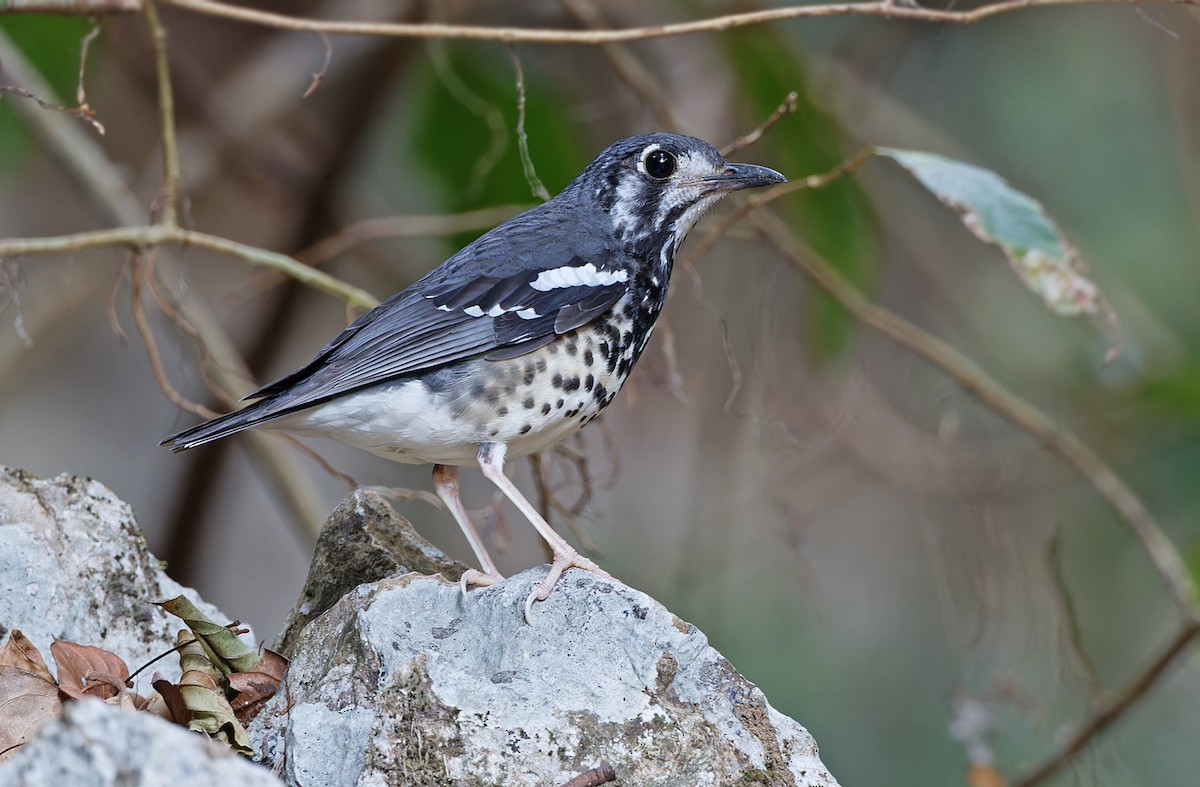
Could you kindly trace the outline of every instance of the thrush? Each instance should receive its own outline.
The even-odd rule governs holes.
[[[477,466],[528,519],[553,550],[550,572],[524,603],[527,621],[535,601],[546,600],[564,570],[576,567],[609,576],[560,537],[504,473],[505,461],[547,448],[592,422],[619,392],[647,344],[666,297],[675,255],[689,230],[712,205],[729,192],[785,182],[784,176],[766,167],[726,162],[714,147],[695,137],[655,132],[610,144],[562,193],[487,232],[419,280],[360,317],[329,342],[307,365],[249,394],[250,405],[164,439],[174,451],[190,449],[256,426],[302,435],[329,437],[401,463],[432,463],[435,490],[461,528],[482,568],[464,574],[462,586],[495,584],[503,579],[459,498],[457,466]]]

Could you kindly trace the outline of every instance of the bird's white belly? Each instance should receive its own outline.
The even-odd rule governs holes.
[[[330,437],[397,462],[475,465],[479,445],[486,443],[504,443],[509,457],[524,456],[550,446],[576,432],[598,415],[620,388],[623,378],[609,370],[602,338],[585,328],[524,356],[500,361],[474,361],[451,381],[430,383],[421,378],[407,378],[365,388],[276,421],[273,426],[296,434]]]

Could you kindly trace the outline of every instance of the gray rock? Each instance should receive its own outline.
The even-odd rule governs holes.
[[[149,713],[122,710],[93,698],[69,703],[60,718],[49,723],[0,770],[0,787],[123,787],[137,785],[141,787],[178,787],[182,785],[237,785],[241,787],[277,787],[283,783],[265,769],[237,755],[227,747]]]
[[[774,710],[759,691],[709,645],[704,635],[640,592],[577,570],[569,571],[547,601],[535,606],[533,626],[523,623],[522,603],[546,572],[541,567],[494,586],[472,590],[468,599],[443,578],[409,574],[358,587],[294,637],[288,682],[256,720],[250,735],[264,762],[295,785],[559,785],[606,760],[624,785],[788,785],[834,787],[837,783],[819,760],[816,744],[803,727]]]
[[[400,516],[378,493],[365,489],[357,489],[348,495],[334,511],[321,529],[308,575],[297,604],[290,613],[274,648],[285,655],[289,655],[296,635],[312,620],[330,608],[343,596],[362,583],[411,572],[440,575],[455,582],[468,567],[449,558],[419,535],[408,520]]]
[[[18,470],[0,467],[0,636],[18,627],[42,653],[53,671],[48,645],[56,638],[107,649],[122,657],[132,670],[173,647],[181,622],[152,603],[185,594],[216,622],[229,620],[219,610],[167,577],[150,551],[128,505],[96,481],[67,475],[45,481]],[[179,677],[178,659],[165,658],[152,668],[173,681]],[[149,691],[149,673],[138,690]]]

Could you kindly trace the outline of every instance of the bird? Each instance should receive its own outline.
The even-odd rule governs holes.
[[[462,575],[461,587],[494,585],[503,579],[459,497],[458,467],[476,466],[528,519],[551,548],[553,558],[547,576],[525,600],[524,616],[530,622],[534,603],[546,600],[564,571],[574,567],[612,578],[558,535],[503,471],[507,460],[543,450],[591,423],[615,398],[648,343],[666,298],[675,255],[690,229],[713,204],[731,192],[787,182],[776,170],[752,164],[730,163],[709,143],[691,136],[656,131],[609,144],[561,193],[488,231],[414,283],[353,321],[302,367],[248,394],[249,405],[168,437],[161,442],[175,451],[188,450],[250,428],[264,427],[302,436],[328,437],[401,463],[432,464],[435,491],[460,527],[481,566]]]

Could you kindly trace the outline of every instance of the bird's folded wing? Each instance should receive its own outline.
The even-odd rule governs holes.
[[[340,394],[397,377],[480,356],[494,360],[515,357],[542,346],[556,336],[586,324],[613,306],[629,290],[625,270],[607,269],[575,257],[567,264],[540,270],[524,270],[502,277],[475,276],[463,281],[439,282],[427,278],[383,303],[346,328],[306,366],[257,390],[249,398],[278,397],[276,406],[269,408],[281,414],[310,406]]]

